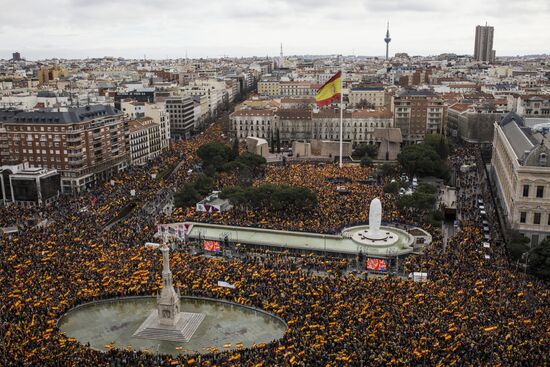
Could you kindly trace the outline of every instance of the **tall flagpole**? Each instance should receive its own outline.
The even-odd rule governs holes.
[[[343,135],[343,107],[344,109],[343,102],[343,85],[344,75],[343,68],[341,68],[341,88],[340,95],[341,93],[340,100],[340,135],[339,156],[339,167],[342,168],[343,166]]]

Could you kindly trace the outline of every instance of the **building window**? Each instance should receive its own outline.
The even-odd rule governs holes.
[[[520,212],[520,223],[526,223],[526,214],[528,213],[524,212]]]
[[[543,198],[544,194],[544,186],[537,186],[536,195],[537,198]]]
[[[540,225],[541,219],[541,213],[534,213],[533,224],[535,224]]]
[[[529,185],[523,185],[523,197],[528,197],[529,195]]]

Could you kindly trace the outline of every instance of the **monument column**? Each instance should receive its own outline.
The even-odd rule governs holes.
[[[161,245],[153,243],[148,246],[161,249],[163,261],[162,277],[163,285],[160,294],[157,295],[157,307],[141,325],[132,336],[141,338],[172,341],[181,341],[188,342],[204,318],[205,314],[182,312],[180,310],[180,292],[173,287],[172,273],[170,269],[169,258],[169,247],[165,240]]]

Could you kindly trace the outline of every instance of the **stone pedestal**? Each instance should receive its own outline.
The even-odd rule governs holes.
[[[180,312],[176,317],[177,323],[173,325],[165,325],[160,323],[157,310],[153,310],[151,313],[133,335],[134,337],[147,339],[180,342],[189,342],[189,341],[205,317],[205,315],[201,313],[196,313]]]

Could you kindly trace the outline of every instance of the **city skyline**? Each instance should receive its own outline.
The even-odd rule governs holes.
[[[335,54],[384,57],[386,24],[390,20],[392,41],[390,47],[391,57],[397,52],[405,52],[411,55],[436,55],[442,53],[473,54],[475,26],[487,23],[495,27],[494,48],[498,57],[545,53],[544,46],[550,42],[545,19],[550,13],[550,4],[542,0],[529,0],[519,4],[509,0],[493,0],[479,5],[473,0],[468,0],[458,8],[449,0],[418,4],[412,0],[390,1],[370,0],[364,1],[354,0],[341,4],[324,0],[275,1],[259,0],[254,1],[238,0],[230,3],[213,2],[196,6],[190,1],[165,1],[161,4],[152,4],[143,0],[110,2],[102,0],[90,4],[82,0],[57,0],[46,3],[27,0],[4,5],[0,18],[0,59],[10,59],[13,51],[19,51],[27,59],[102,57],[106,56],[161,59],[167,58],[200,57],[278,56],[281,41],[287,55],[320,55]],[[200,28],[194,21],[199,20]]]

